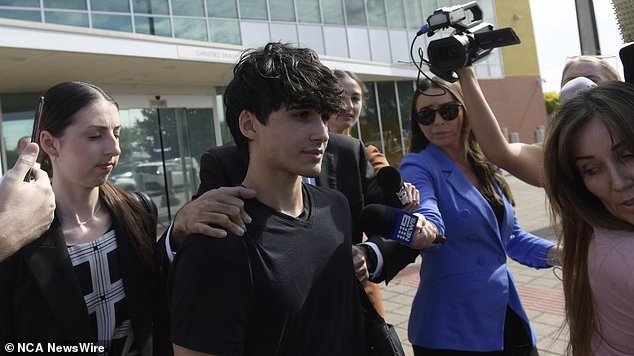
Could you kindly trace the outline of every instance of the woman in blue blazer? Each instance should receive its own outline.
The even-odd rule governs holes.
[[[423,80],[413,96],[410,138],[410,153],[403,160],[400,168],[404,180],[412,183],[420,190],[421,206],[419,211],[448,239],[445,244],[421,251],[422,259],[419,288],[415,297],[409,321],[409,337],[416,355],[459,355],[483,352],[488,355],[536,355],[535,338],[506,262],[507,255],[525,265],[537,268],[546,268],[556,261],[556,250],[553,243],[523,231],[518,224],[512,205],[513,199],[508,186],[495,167],[486,160],[469,128],[467,112],[459,85],[442,81]]]

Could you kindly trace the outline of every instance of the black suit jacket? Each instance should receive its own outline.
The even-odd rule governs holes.
[[[17,341],[97,341],[97,335],[90,323],[87,308],[73,267],[71,263],[59,221],[55,218],[49,230],[38,239],[26,246],[13,256],[0,264],[0,344]],[[158,275],[144,268],[129,239],[122,236],[119,226],[115,223],[115,227],[119,258],[119,265],[125,292],[128,310],[132,325],[135,339],[141,355],[171,355],[171,347],[168,336],[164,330],[169,328],[164,319],[155,320],[156,313],[166,316],[165,311],[161,312],[160,308],[166,308],[166,302],[159,301],[154,294],[158,286]]]
[[[330,138],[323,156],[320,175],[317,179],[317,185],[338,190],[345,195],[349,203],[353,222],[353,243],[361,243],[362,235],[362,230],[359,223],[359,218],[363,207],[368,204],[379,203],[383,200],[383,193],[377,182],[373,168],[368,162],[365,148],[360,140],[339,134],[329,133]],[[241,184],[246,174],[248,164],[248,160],[240,151],[234,143],[230,143],[223,146],[212,148],[201,156],[200,184],[196,197],[201,195],[209,190],[225,186],[235,186]]]

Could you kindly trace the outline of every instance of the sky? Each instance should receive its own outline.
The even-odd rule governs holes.
[[[581,55],[574,0],[530,0],[533,24],[542,84],[544,92],[551,91],[558,91],[561,77],[561,72],[566,62],[567,56]],[[618,54],[619,50],[624,46],[613,9],[611,0],[594,0],[595,16],[597,24],[601,54],[605,56],[615,56],[608,59],[610,63],[618,68],[622,77],[623,71]]]

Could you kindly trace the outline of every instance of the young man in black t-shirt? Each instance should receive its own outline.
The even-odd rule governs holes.
[[[229,236],[225,239],[214,239],[192,234],[181,247],[174,263],[171,281],[172,339],[176,356],[201,353],[214,354],[303,355],[365,355],[366,350],[359,296],[350,250],[351,218],[345,197],[335,191],[302,184],[301,178],[318,176],[328,135],[324,120],[342,109],[341,88],[330,70],[321,64],[313,50],[292,47],[277,43],[269,43],[264,48],[245,52],[234,69],[234,78],[226,89],[224,97],[227,123],[239,148],[249,153],[249,165],[243,185],[258,191],[257,199],[247,200],[245,209],[252,219],[244,237]]]

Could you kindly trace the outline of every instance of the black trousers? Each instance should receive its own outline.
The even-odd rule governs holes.
[[[471,355],[488,356],[538,356],[539,354],[536,348],[532,343],[530,328],[511,308],[507,307],[504,331],[504,350],[500,351],[482,352],[441,349],[429,349],[414,345],[413,348],[415,356],[467,356]]]

